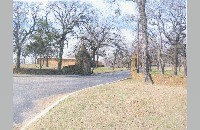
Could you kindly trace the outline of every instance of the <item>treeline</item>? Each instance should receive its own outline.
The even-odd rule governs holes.
[[[133,20],[138,23],[137,30],[137,36],[135,41],[135,45],[134,54],[137,54],[139,60],[139,64],[137,65],[137,69],[139,69],[140,61],[143,67],[144,79],[146,81],[150,81],[151,79],[150,73],[152,64],[157,66],[158,69],[161,70],[161,74],[165,74],[165,66],[173,66],[174,75],[178,75],[178,67],[179,69],[182,65],[184,69],[184,75],[187,76],[187,69],[186,50],[187,46],[186,37],[186,0],[147,0],[149,1],[143,0],[135,0],[134,2],[138,8],[138,17],[133,17]]]
[[[187,45],[186,40],[186,0],[136,0],[130,4],[136,4],[136,9],[138,12],[138,16],[127,16],[122,14],[120,8],[109,8],[112,15],[102,20],[102,12],[95,8],[89,3],[73,0],[69,0],[65,1],[54,1],[48,2],[45,6],[41,3],[35,2],[30,3],[27,2],[13,1],[13,37],[14,53],[16,54],[17,58],[16,68],[20,68],[20,56],[33,56],[35,59],[40,58],[58,57],[58,70],[61,70],[62,64],[62,59],[65,45],[69,44],[70,38],[74,38],[78,40],[71,52],[75,55],[82,44],[84,44],[91,56],[93,63],[93,69],[96,65],[96,60],[98,62],[100,56],[105,58],[105,63],[113,67],[119,67],[130,66],[131,56],[133,54],[137,54],[142,66],[144,75],[144,80],[149,82],[151,66],[156,64],[161,73],[164,74],[165,66],[169,65],[173,67],[174,75],[177,75],[178,67],[183,66],[184,68],[184,74],[187,75],[186,52]],[[129,22],[133,23],[136,35],[132,50],[126,45],[126,40],[122,35],[121,29],[115,25],[120,23],[122,25],[129,23]],[[118,1],[112,1],[107,0],[111,6]],[[138,63],[137,70],[140,67]],[[126,21],[123,23],[119,22]]]
[[[62,59],[65,45],[68,45],[71,38],[77,39],[79,41],[74,45],[74,50],[70,51],[76,54],[82,44],[84,44],[91,55],[93,63],[93,69],[96,65],[96,60],[98,64],[99,56],[105,56],[107,48],[115,48],[116,56],[125,54],[129,50],[120,48],[126,48],[123,38],[119,29],[114,26],[114,22],[115,15],[103,20],[99,18],[102,13],[91,5],[91,4],[73,0],[66,1],[59,1],[49,2],[45,5],[41,3],[37,2],[31,2],[13,1],[13,38],[14,52],[17,57],[16,68],[20,68],[20,60],[21,56],[30,56],[34,57],[36,62],[36,58],[46,58],[48,62],[49,57],[58,57],[58,70],[61,70],[62,64]],[[40,69],[42,66],[40,64]]]

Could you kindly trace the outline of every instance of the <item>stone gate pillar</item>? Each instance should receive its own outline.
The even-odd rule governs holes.
[[[132,71],[136,71],[137,73],[137,55],[135,53],[132,57],[131,68]]]
[[[80,74],[84,75],[88,75],[91,74],[91,59],[90,55],[87,51],[87,50],[84,45],[85,44],[83,44],[78,52],[76,56],[77,64],[77,65],[80,69]]]

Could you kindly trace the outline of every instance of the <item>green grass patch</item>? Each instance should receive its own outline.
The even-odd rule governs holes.
[[[174,71],[171,69],[168,68],[170,67],[166,67],[164,73],[166,75],[174,75]],[[154,74],[161,74],[161,70],[155,69],[157,68],[152,68],[152,71],[149,73]],[[178,76],[184,76],[184,73],[183,68],[179,71],[178,69]]]
[[[125,129],[142,130],[149,129],[168,130],[166,129],[181,130],[186,129],[186,123],[187,115],[186,111],[187,107],[187,90],[183,88],[179,87],[171,87],[165,86],[144,84],[129,79],[115,83],[92,88],[89,88],[78,92],[68,97],[68,98],[52,109],[45,115],[37,121],[29,126],[28,130],[37,130],[46,129],[50,130],[54,129],[59,130],[68,129],[72,130],[83,129]]]

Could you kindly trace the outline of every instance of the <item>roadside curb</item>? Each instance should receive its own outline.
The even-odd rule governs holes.
[[[56,106],[61,102],[68,98],[69,96],[82,91],[93,88],[99,87],[105,85],[111,84],[114,83],[128,79],[130,79],[128,78],[130,77],[118,80],[112,82],[104,83],[106,84],[101,84],[93,86],[83,89],[81,89],[81,90],[70,93],[58,100],[48,107],[46,108],[38,114],[33,118],[26,122],[24,123],[26,124],[22,124],[22,128],[21,126],[20,130],[26,130],[26,128],[28,128],[31,124],[35,122],[40,118],[50,111],[50,110]]]

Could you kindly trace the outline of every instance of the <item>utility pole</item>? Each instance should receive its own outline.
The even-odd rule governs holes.
[[[140,27],[139,26],[140,22],[139,15],[137,15],[137,53],[136,51],[137,55],[137,68],[136,66],[137,70],[137,73],[139,73],[139,64],[140,66],[139,61],[139,39],[140,41],[139,36],[139,31]],[[135,2],[135,0],[127,0],[125,1],[130,1]]]
[[[139,16],[137,16],[137,41],[138,39],[137,44],[137,73],[139,73],[139,39],[140,41],[139,36]]]

